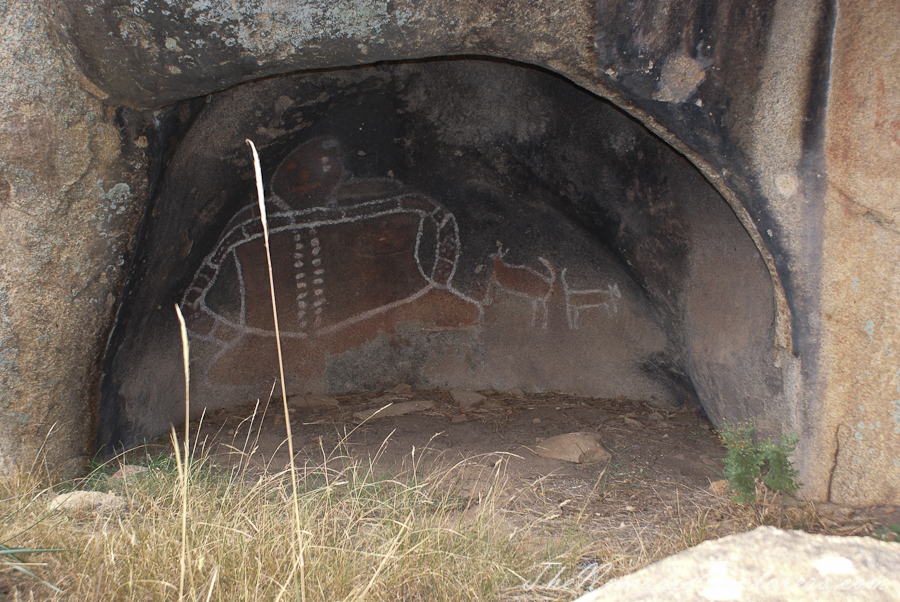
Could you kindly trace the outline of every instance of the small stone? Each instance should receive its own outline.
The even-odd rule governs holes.
[[[450,392],[451,397],[458,405],[462,409],[467,409],[472,408],[483,403],[487,398],[483,395],[479,393],[471,391],[452,389]]]
[[[507,395],[514,398],[521,399],[525,397],[525,393],[519,388],[514,388],[507,392]]]
[[[535,418],[532,420],[532,424],[537,425],[541,423],[541,419],[539,418]]]
[[[75,491],[58,495],[48,502],[48,511],[63,510],[61,511],[71,510],[75,511],[82,510],[93,510],[99,512],[111,512],[125,507],[126,503],[125,499],[112,493],[105,493],[93,491]]]
[[[722,495],[726,494],[729,490],[729,485],[728,481],[723,479],[711,482],[709,487],[709,491],[714,494],[718,495]]]
[[[309,393],[304,396],[300,396],[290,399],[289,404],[297,408],[308,409],[338,408],[340,404],[338,400],[333,397],[327,395],[315,393]]]
[[[395,403],[384,407],[354,413],[353,417],[358,420],[363,421],[367,420],[395,416],[399,416],[414,412],[431,409],[435,406],[433,401],[428,400],[424,401],[415,401],[399,403]]]
[[[545,440],[536,446],[535,453],[541,457],[552,458],[576,463],[608,461],[612,455],[600,445],[601,437],[597,433],[577,432],[568,434],[556,436]]]
[[[648,415],[648,419],[652,421],[658,422],[664,420],[664,418],[662,414],[658,412],[652,412],[652,413]]]
[[[134,465],[124,465],[111,476],[109,480],[125,480],[129,477],[138,474],[143,473],[148,471],[148,468],[144,466]]]
[[[413,387],[405,383],[400,383],[388,391],[390,393],[399,394],[403,394],[410,393]]]

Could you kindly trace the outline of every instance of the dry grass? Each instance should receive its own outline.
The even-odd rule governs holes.
[[[815,526],[817,518],[811,506],[786,507],[777,499],[763,498],[757,506],[741,506],[704,491],[688,491],[673,504],[660,503],[653,512],[598,515],[590,505],[615,486],[616,476],[604,472],[584,498],[561,503],[544,496],[552,483],[511,483],[505,478],[502,460],[490,469],[480,458],[448,467],[414,466],[404,475],[385,476],[374,459],[364,464],[349,458],[341,447],[325,451],[319,465],[299,467],[296,499],[288,470],[259,472],[243,462],[228,468],[210,464],[203,447],[194,445],[195,455],[187,469],[187,513],[182,515],[184,483],[174,455],[142,458],[150,470],[121,480],[108,477],[122,461],[99,467],[85,479],[56,486],[55,491],[82,489],[116,492],[127,500],[126,508],[110,512],[91,510],[48,513],[47,503],[55,493],[36,477],[0,477],[0,544],[17,548],[59,548],[63,551],[18,556],[36,576],[59,588],[59,592],[6,566],[0,569],[0,600],[174,600],[179,598],[183,515],[187,519],[184,600],[301,600],[376,600],[569,600],[610,580],[706,540],[768,524],[799,528]],[[304,540],[305,584],[300,582],[294,511],[295,498]],[[461,484],[471,477],[472,467],[482,471],[480,492],[461,494]]]
[[[532,577],[540,562],[567,557],[563,551],[580,549],[578,542],[563,536],[537,539],[526,532],[509,529],[487,496],[479,503],[454,496],[451,485],[437,474],[421,479],[376,478],[371,467],[349,462],[340,470],[318,468],[304,472],[297,496],[306,548],[306,590],[311,600],[495,600],[500,592]],[[106,466],[74,486],[115,492],[128,499],[127,509],[109,513],[86,511],[49,514],[46,510],[52,492],[36,479],[9,477],[0,482],[0,541],[19,548],[59,547],[65,551],[28,556],[32,572],[63,590],[59,594],[35,581],[7,570],[0,573],[0,582],[14,583],[19,590],[32,592],[40,600],[165,600],[179,597],[182,485],[172,456],[150,460],[151,471],[122,480],[110,481]],[[229,473],[195,460],[189,472],[184,599],[281,600],[300,599],[291,481],[285,472],[252,477],[245,473]]]

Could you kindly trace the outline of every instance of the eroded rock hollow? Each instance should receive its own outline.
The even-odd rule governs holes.
[[[192,339],[194,412],[238,404],[269,394],[278,370],[266,259],[247,138],[258,144],[266,190],[275,286],[289,395],[386,388],[398,383],[478,389],[556,390],[606,397],[625,395],[664,405],[694,404],[730,420],[756,415],[755,399],[777,395],[773,382],[774,304],[771,278],[756,247],[727,204],[688,161],[612,105],[543,70],[501,61],[455,60],[398,64],[275,78],[210,96],[195,113],[166,170],[148,220],[124,308],[109,347],[101,410],[101,443],[125,446],[162,432],[181,414],[180,359],[174,305],[180,304]]]

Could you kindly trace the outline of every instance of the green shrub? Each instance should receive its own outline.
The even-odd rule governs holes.
[[[800,483],[795,480],[797,473],[789,458],[799,440],[796,434],[782,436],[782,442],[777,444],[768,439],[754,442],[752,436],[753,426],[724,425],[720,433],[723,442],[728,452],[724,460],[726,477],[732,491],[736,493],[734,500],[739,503],[755,502],[757,484],[763,482],[770,490],[791,495],[798,490]]]

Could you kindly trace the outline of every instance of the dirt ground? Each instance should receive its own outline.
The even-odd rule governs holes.
[[[723,479],[725,450],[707,418],[689,407],[665,410],[628,398],[596,399],[568,395],[483,392],[487,399],[477,407],[462,410],[447,390],[413,390],[403,386],[388,392],[368,392],[333,396],[340,406],[313,410],[296,406],[298,399],[289,400],[294,447],[298,465],[310,470],[329,462],[370,461],[385,474],[454,470],[452,485],[460,497],[476,499],[501,481],[507,505],[532,519],[549,521],[575,515],[584,520],[584,527],[600,534],[612,532],[681,538],[686,546],[768,524],[826,534],[867,535],[900,521],[895,507],[858,509],[765,498],[752,508],[731,503],[731,493],[710,485]],[[282,401],[275,399],[244,407],[219,411],[192,424],[192,439],[205,446],[218,464],[244,464],[260,470],[283,471],[289,463]],[[599,433],[603,447],[611,453],[611,461],[579,464],[537,456],[535,447],[546,438],[573,432]],[[402,415],[360,421],[354,413],[412,401],[434,402],[433,408]]]

